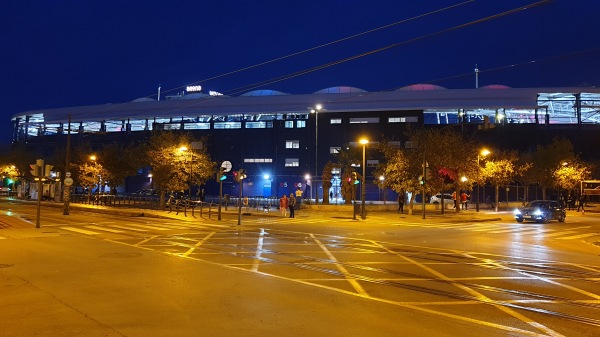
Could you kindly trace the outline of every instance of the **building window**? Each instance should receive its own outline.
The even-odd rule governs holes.
[[[185,123],[184,125],[184,129],[187,130],[209,129],[210,129],[210,123]]]
[[[375,123],[379,123],[379,117],[363,117],[361,118],[350,118],[350,124],[360,124]]]
[[[333,118],[331,119],[330,120],[330,124],[340,124],[342,123],[342,119],[340,118]]]
[[[379,164],[379,160],[367,160],[366,166],[369,167],[375,167]]]
[[[288,149],[298,149],[299,147],[299,140],[286,140],[285,148],[286,147]]]
[[[299,167],[299,159],[297,158],[286,158],[285,161],[285,167]]]
[[[241,122],[216,122],[218,123],[214,123],[214,129],[240,129],[241,127]]]
[[[294,126],[294,121],[285,121],[285,128],[293,128]]]
[[[341,147],[330,147],[330,154],[337,154],[341,151]]]
[[[299,128],[305,128],[306,126],[306,121],[304,120],[298,120],[300,121],[296,121],[296,127]]]
[[[250,129],[256,129],[271,128],[273,127],[273,123],[271,122],[246,122],[245,124],[245,128]]]
[[[272,158],[245,158],[244,161],[244,163],[272,163]]]

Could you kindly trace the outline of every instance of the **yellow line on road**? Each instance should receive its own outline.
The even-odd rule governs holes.
[[[310,233],[310,235],[320,248],[323,250],[330,260],[332,260],[336,266],[343,274],[348,281],[360,295],[365,296],[369,296],[366,292],[356,279],[352,277],[345,267],[341,264],[339,262],[327,248],[320,240],[316,238],[314,234]]]
[[[407,261],[409,261],[415,265],[437,277],[452,284],[462,290],[475,297],[475,298],[483,303],[489,304],[511,316],[525,323],[538,329],[551,336],[562,336],[561,334],[531,319],[504,305],[502,301],[496,301],[469,287],[462,284],[458,283],[445,275],[421,263],[403,255],[391,250],[375,241],[371,242],[376,244],[389,253],[397,256]]]
[[[63,227],[61,228],[67,230],[84,234],[89,235],[99,235],[100,233],[95,232],[82,229],[78,228],[70,227]]]
[[[217,232],[211,232],[201,240],[194,245],[195,246],[189,249],[184,253],[180,255],[187,258],[196,248],[200,246],[212,237]]]

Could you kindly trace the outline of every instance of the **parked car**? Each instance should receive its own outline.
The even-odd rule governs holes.
[[[563,206],[558,201],[548,200],[535,200],[537,201],[532,201],[525,205],[525,207],[519,208],[514,211],[516,221],[520,223],[526,220],[538,222],[542,223],[546,223],[551,220],[557,220],[560,222],[564,222],[566,218],[566,212]]]
[[[445,193],[443,194],[444,204],[453,204],[454,202],[452,196],[452,194]],[[441,203],[442,201],[442,194],[438,193],[430,198],[430,203]]]
[[[134,193],[135,195],[144,196],[148,196],[155,195],[156,193],[156,191],[152,189],[141,189],[143,190],[139,190]]]

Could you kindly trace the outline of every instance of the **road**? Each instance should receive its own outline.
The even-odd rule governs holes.
[[[65,217],[59,208],[43,208],[40,230],[28,224],[7,226],[0,230],[0,285],[3,295],[0,304],[0,336],[283,336],[600,336],[600,266],[599,262],[600,218],[597,214],[569,213],[566,223],[518,224],[507,215],[488,221],[468,216],[461,218],[435,216],[427,218],[390,213],[371,213],[364,222],[343,214],[320,214],[302,211],[293,219],[257,214],[245,217],[240,227],[234,214],[225,214],[222,221],[204,218],[155,218],[76,211]],[[8,217],[34,220],[35,208],[30,204],[0,202],[0,224]]]

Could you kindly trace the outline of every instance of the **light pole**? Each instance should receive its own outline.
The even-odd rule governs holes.
[[[308,108],[310,109],[310,113],[314,113],[315,115],[315,177],[319,177],[318,168],[318,113],[321,111],[325,111],[322,106],[321,104],[316,104],[314,108]],[[315,191],[315,204],[318,203],[318,191]],[[311,187],[311,192],[312,190],[312,185]]]
[[[180,151],[189,153],[190,157],[190,164],[189,181],[188,190],[189,188],[188,196],[189,200],[192,200],[192,194],[191,196],[192,190],[191,191],[192,186],[192,179],[193,173],[192,175],[193,167],[193,153],[191,150],[188,152],[188,148],[185,146],[181,146],[179,149]]]
[[[488,155],[492,152],[486,149],[482,149],[478,154],[477,159],[477,197],[476,208],[476,212],[479,212],[480,194],[480,158]]]
[[[308,187],[308,183],[310,180],[310,194],[309,198],[312,199],[313,182],[311,180],[311,176],[308,174],[305,175],[306,184]]]
[[[366,219],[365,206],[365,201],[366,191],[365,186],[366,164],[366,146],[369,142],[370,141],[364,138],[359,141],[363,146],[362,157],[362,171],[361,192],[361,217],[363,220]]]

